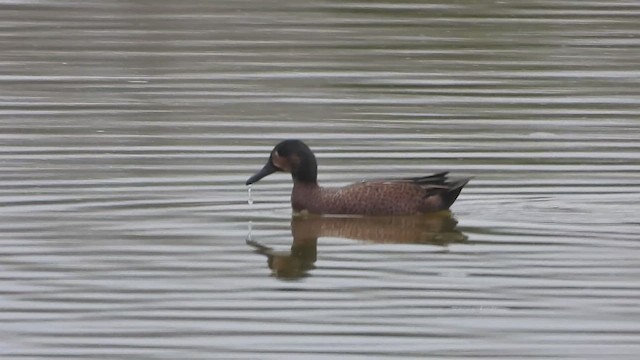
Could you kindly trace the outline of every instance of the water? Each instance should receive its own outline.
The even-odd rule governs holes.
[[[254,358],[347,359],[448,358],[635,359],[640,351],[640,240],[640,105],[640,5],[627,1],[441,2],[241,1],[125,2],[121,1],[2,1],[0,116],[0,270],[0,357],[10,359]],[[319,158],[321,183],[330,186],[383,176],[415,176],[443,170],[473,178],[452,209],[454,213],[402,219],[292,218],[289,206],[290,179],[276,174],[255,184],[248,205],[245,180],[263,166],[273,145],[286,137],[306,140]]]

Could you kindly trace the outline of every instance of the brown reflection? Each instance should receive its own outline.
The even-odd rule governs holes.
[[[317,256],[317,241],[319,237],[337,237],[381,243],[426,244],[442,246],[465,241],[467,237],[456,228],[457,222],[448,211],[424,215],[400,217],[349,217],[293,216],[291,222],[291,229],[293,240],[290,252],[276,251],[255,241],[247,240],[247,244],[255,248],[255,251],[266,256],[268,265],[276,277],[283,279],[297,279],[305,276],[309,270],[313,269]]]

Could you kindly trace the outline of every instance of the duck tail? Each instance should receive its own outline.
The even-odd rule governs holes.
[[[455,201],[459,195],[463,188],[472,178],[462,178],[464,179],[455,180],[449,184],[449,189],[442,193],[443,207],[444,209],[448,209]]]

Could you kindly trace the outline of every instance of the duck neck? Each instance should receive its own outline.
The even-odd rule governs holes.
[[[307,190],[312,189],[319,188],[317,181],[302,181],[298,179],[294,178],[293,181],[294,188],[296,188],[302,190]]]
[[[294,183],[291,195],[291,203],[294,211],[299,212],[306,210],[312,213],[315,213],[319,212],[317,208],[321,202],[322,198],[321,190],[317,182],[305,182],[294,179]]]

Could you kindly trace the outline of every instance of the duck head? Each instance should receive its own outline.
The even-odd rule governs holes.
[[[250,185],[275,172],[285,172],[291,174],[294,182],[317,183],[317,163],[313,153],[306,144],[299,140],[284,140],[274,147],[267,162],[262,169],[246,181],[246,185]]]

